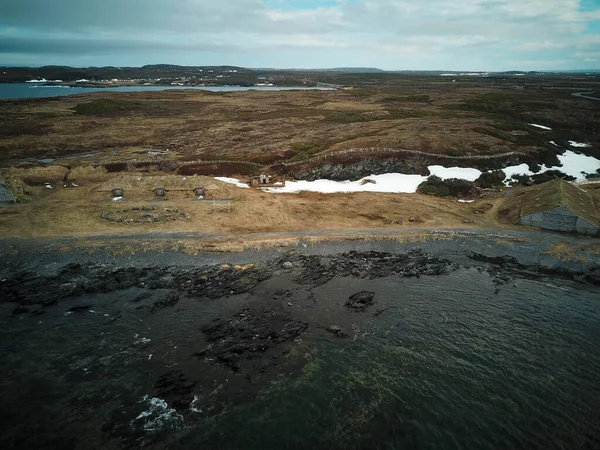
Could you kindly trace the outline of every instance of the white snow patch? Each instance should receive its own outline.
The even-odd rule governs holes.
[[[516,166],[512,166],[502,169],[506,175],[505,184],[508,184],[508,182],[513,175],[532,175],[542,173],[551,170],[558,170],[576,178],[576,181],[586,181],[585,174],[595,174],[600,167],[600,160],[595,158],[567,150],[563,155],[556,155],[562,166],[547,167],[542,164],[539,172],[532,172],[526,164],[521,164]]]
[[[521,163],[523,164],[512,166],[510,166],[502,169],[506,176],[506,180],[510,179],[514,175],[532,175],[535,173],[531,171],[530,172],[528,165],[524,163]]]
[[[474,200],[470,200],[458,199],[460,200],[456,200],[460,203],[473,203],[476,201]]]
[[[222,177],[215,177],[215,179],[223,182],[233,184],[240,188],[249,188],[248,184],[240,182],[240,180],[234,178]]]
[[[552,130],[552,128],[542,125],[538,124],[530,123],[531,126],[546,130]]]
[[[569,145],[573,147],[577,147],[584,148],[590,147],[592,146],[588,143],[582,143],[570,140],[569,141]]]
[[[155,432],[165,430],[176,430],[184,428],[184,418],[174,409],[169,407],[166,401],[157,397],[150,398],[147,394],[141,399],[140,403],[144,404],[145,410],[140,413],[131,423],[132,427],[141,427],[144,431],[151,432]]]
[[[549,143],[555,146],[558,146],[555,141],[551,140],[550,142],[549,140]]]
[[[303,191],[326,193],[343,193],[366,192],[393,193],[416,193],[418,185],[427,180],[428,176],[401,174],[397,172],[377,175],[371,175],[356,181],[335,181],[324,179],[312,181],[286,181],[285,186],[279,187],[265,188],[262,190],[273,193],[297,193]],[[443,179],[457,178],[475,182],[482,172],[474,168],[447,167],[436,165],[428,166],[431,175],[435,175]],[[362,183],[367,179],[374,182]]]
[[[118,201],[122,200],[123,197],[122,196],[119,196],[115,197],[111,200],[114,201]]]
[[[592,157],[570,151],[567,151],[562,155],[557,156],[563,167],[552,167],[549,169],[556,169],[577,178],[577,181],[586,181],[585,174],[589,174],[596,173],[599,168],[600,170],[600,160]]]
[[[273,193],[295,193],[303,191],[307,191],[325,193],[342,193],[365,192],[398,193],[412,193],[416,192],[417,186],[428,178],[420,175],[407,175],[396,173],[387,173],[389,174],[373,175],[369,176],[357,181],[334,181],[325,179],[312,181],[286,181],[285,186],[274,188],[264,188],[265,191]],[[360,182],[366,178],[375,181],[375,183],[366,183],[362,186]]]
[[[478,169],[468,168],[452,167],[448,168],[441,166],[437,165],[428,166],[431,175],[435,175],[443,179],[457,178],[469,181],[475,181],[481,176],[482,172]]]

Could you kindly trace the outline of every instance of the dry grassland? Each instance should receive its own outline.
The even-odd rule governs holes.
[[[501,91],[483,87],[450,89],[432,83],[416,92],[415,88],[337,91],[256,91],[215,93],[195,90],[125,93],[100,92],[52,99],[36,99],[17,101],[0,101],[0,151],[7,166],[25,158],[54,157],[58,164],[74,167],[95,162],[148,157],[147,151],[155,149],[169,150],[168,159],[228,159],[271,162],[294,156],[299,146],[310,145],[322,152],[354,147],[397,147],[442,154],[457,152],[476,155],[512,151],[532,151],[548,146],[547,132],[526,125],[533,121],[550,125],[560,123],[552,138],[583,139],[577,130],[586,130],[588,142],[599,118],[594,106],[570,96],[569,92]]]
[[[43,237],[143,234],[166,232],[190,232],[239,235],[253,233],[287,232],[325,230],[391,229],[404,230],[418,228],[447,228],[471,226],[497,226],[494,215],[496,200],[492,198],[481,199],[472,204],[460,204],[451,199],[442,199],[416,194],[382,194],[376,193],[324,194],[305,192],[297,194],[272,194],[253,189],[243,189],[207,177],[157,176],[131,174],[118,176],[102,182],[89,183],[75,188],[58,186],[53,189],[31,188],[38,199],[28,203],[0,209],[0,233],[4,236]],[[143,206],[158,206],[166,208],[177,208],[189,214],[190,219],[164,223],[116,223],[100,218],[102,212]],[[211,203],[198,202],[192,191],[197,186],[205,187],[208,199],[233,199],[232,212],[214,211]],[[120,202],[112,202],[110,190],[115,187],[125,188],[125,198]],[[158,186],[167,188],[166,199],[155,198],[152,191]],[[465,220],[476,222],[465,224]]]

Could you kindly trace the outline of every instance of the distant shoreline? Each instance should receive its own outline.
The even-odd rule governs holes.
[[[153,85],[134,84],[114,85],[102,85],[80,84],[75,85],[67,84],[55,84],[47,85],[42,83],[38,84],[32,83],[0,83],[0,100],[11,100],[65,96],[95,92],[149,92],[169,90],[200,90],[216,92],[224,92],[247,91],[251,90],[262,91],[305,90],[336,90],[332,87],[306,86],[260,86],[254,85],[250,86],[236,85]]]

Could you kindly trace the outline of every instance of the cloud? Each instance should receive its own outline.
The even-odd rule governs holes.
[[[211,54],[214,61],[229,58],[228,63],[256,66],[271,66],[292,60],[292,66],[316,67],[329,60],[329,65],[352,65],[363,62],[390,69],[464,69],[503,70],[522,60],[523,69],[540,68],[540,64],[555,61],[575,67],[587,61],[581,56],[597,43],[599,34],[591,29],[600,19],[600,7],[591,7],[580,0],[431,0],[419,2],[412,0],[230,0],[218,2],[211,0],[105,0],[98,2],[75,0],[10,0],[0,3],[0,57],[7,58],[11,55],[30,55],[33,63],[43,64],[46,56],[106,55],[103,63],[110,64],[109,56],[130,54],[135,64],[143,64],[154,50],[155,57],[196,54],[204,58]],[[249,65],[251,55],[260,55]],[[466,67],[467,62],[478,67]]]

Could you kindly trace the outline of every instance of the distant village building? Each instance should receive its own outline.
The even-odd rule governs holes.
[[[527,190],[524,195],[519,222],[524,225],[538,227],[550,230],[588,234],[597,234],[600,229],[600,224],[598,220],[594,201],[590,193],[573,184],[560,179],[556,179],[539,185]]]
[[[114,188],[111,192],[113,197],[123,197],[124,195],[124,189],[120,188]]]
[[[164,197],[166,194],[166,190],[163,188],[158,188],[154,189],[154,194],[158,197]]]
[[[194,192],[195,194],[200,200],[205,198],[206,194],[205,193],[205,189],[201,187],[198,187],[194,189]]]

